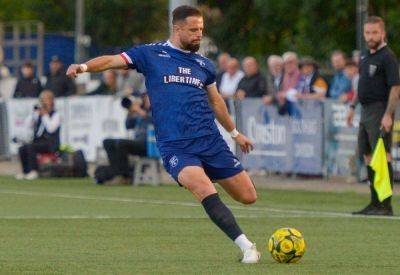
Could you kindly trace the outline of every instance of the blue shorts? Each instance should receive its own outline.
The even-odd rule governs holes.
[[[178,176],[182,169],[188,166],[201,166],[211,181],[214,181],[231,177],[243,171],[244,170],[238,159],[230,150],[227,144],[220,134],[214,134],[187,140],[183,140],[168,142],[162,142],[158,144],[159,151],[162,157],[164,166],[167,172],[179,183]]]

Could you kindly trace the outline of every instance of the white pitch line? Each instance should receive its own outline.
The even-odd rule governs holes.
[[[148,204],[159,205],[170,205],[190,207],[198,207],[202,206],[198,203],[178,201],[161,200],[132,198],[112,197],[94,196],[63,193],[49,193],[28,191],[6,190],[0,190],[0,193],[5,194],[32,196],[39,196],[59,198],[72,199],[90,200],[105,201],[124,202]],[[386,217],[388,216],[354,216],[348,213],[321,211],[302,210],[280,209],[251,206],[246,206],[228,205],[231,209],[247,211],[253,211],[270,212],[292,214],[307,216],[332,217],[351,218],[362,218],[383,219],[400,220],[400,216]]]
[[[17,215],[13,216],[7,215],[9,216],[0,216],[0,220],[104,220],[111,219],[109,220],[122,219],[132,219],[134,220],[149,219],[149,217],[140,217],[128,215],[124,216],[97,215],[64,215],[54,216],[34,215],[30,216],[24,215]],[[235,215],[236,218],[250,219],[271,218],[304,218],[304,216],[294,215]],[[160,217],[154,217],[154,219],[171,220],[200,219],[204,219],[209,220],[209,217],[205,215],[194,215],[192,216],[182,216]],[[311,218],[317,218],[315,216]]]

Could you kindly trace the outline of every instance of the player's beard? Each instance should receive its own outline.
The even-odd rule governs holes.
[[[193,43],[182,43],[183,49],[191,52],[194,53],[198,51],[200,47],[200,43],[197,44]]]

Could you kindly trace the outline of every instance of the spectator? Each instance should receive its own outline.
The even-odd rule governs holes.
[[[118,71],[117,80],[117,91],[118,91],[117,95],[120,96],[128,96],[135,92],[138,92],[142,94],[146,92],[146,90],[144,82],[144,78],[143,74],[139,73],[135,70],[130,70],[122,69]]]
[[[37,98],[39,95],[42,89],[41,83],[39,79],[35,77],[34,67],[32,63],[28,62],[26,62],[26,63],[22,65],[21,72],[21,76],[18,81],[16,85],[13,97],[15,98],[19,98],[30,97]]]
[[[232,58],[228,61],[227,70],[224,74],[223,73],[219,91],[224,98],[231,98],[234,96],[240,81],[244,76],[244,74],[240,69],[240,65],[237,59],[236,58]]]
[[[352,60],[356,65],[358,67],[360,63],[361,57],[361,52],[358,50],[353,50],[352,53]]]
[[[268,89],[268,94],[272,96],[265,96],[263,100],[265,104],[269,104],[272,103],[273,99],[276,99],[278,92],[281,91],[282,84],[283,78],[283,58],[277,55],[270,55],[267,61],[268,69],[267,77]]]
[[[88,95],[90,96],[95,95],[116,95],[117,93],[117,76],[116,71],[110,70],[108,70],[103,72],[103,76],[100,85],[93,91],[87,94]]]
[[[335,71],[335,73],[331,82],[331,85],[329,91],[329,97],[333,98],[334,99],[339,99],[341,95],[351,90],[351,83],[344,73],[344,68],[346,63],[346,59],[345,54],[341,51],[334,51],[332,54],[331,58],[331,62],[333,67]]]
[[[301,61],[299,65],[301,76],[299,83],[296,88],[297,92],[296,97],[299,99],[316,99],[325,98],[328,90],[328,85],[326,81],[321,77],[318,70],[318,66],[314,59],[310,57],[304,57]]]
[[[229,60],[232,57],[227,53],[222,53],[218,56],[217,61],[218,59],[218,71],[216,76],[216,80],[217,88],[220,89],[220,87],[222,79],[222,75],[227,71],[227,68]]]
[[[38,178],[38,172],[37,153],[44,153],[55,152],[58,150],[60,143],[60,129],[61,119],[59,114],[54,109],[54,94],[49,90],[45,90],[41,92],[39,99],[41,104],[35,106],[33,113],[29,116],[25,122],[27,127],[33,130],[33,139],[32,143],[25,144],[19,148],[19,155],[23,170],[23,173],[17,175],[16,179],[23,179],[32,180]]]
[[[343,103],[348,103],[352,102],[353,99],[357,92],[358,88],[359,75],[358,68],[357,64],[352,60],[351,60],[346,63],[345,67],[344,72],[347,78],[351,80],[351,89],[346,93],[341,95],[339,100]]]
[[[238,87],[236,94],[237,99],[243,99],[246,97],[262,97],[267,95],[267,85],[266,80],[262,73],[260,72],[257,61],[254,57],[247,57],[243,60],[242,64],[245,75],[240,81]]]
[[[67,77],[63,68],[63,64],[61,60],[57,56],[53,56],[50,65],[50,71],[47,76],[47,80],[45,88],[54,92],[55,97],[60,97],[74,95],[76,91],[75,83],[71,78]]]
[[[4,78],[9,77],[10,73],[8,68],[4,65],[3,66],[4,56],[3,48],[0,45],[0,79]]]
[[[106,179],[96,178],[97,183],[102,183],[106,180],[109,180],[113,178],[113,183],[123,184],[127,184],[131,183],[132,171],[130,167],[128,157],[129,155],[146,156],[147,152],[146,141],[147,143],[147,128],[151,121],[151,116],[145,108],[145,103],[147,101],[147,95],[143,95],[142,98],[131,96],[129,101],[126,97],[123,100],[123,105],[127,110],[128,112],[125,125],[128,130],[133,129],[135,133],[135,139],[104,139],[103,144],[109,160],[111,171],[111,175]]]
[[[296,53],[292,52],[287,52],[282,55],[284,66],[284,74],[282,82],[281,92],[285,92],[292,88],[296,87],[300,79],[300,72],[298,66],[298,58]]]
[[[284,64],[284,73],[280,91],[279,91],[277,96],[278,110],[279,114],[283,115],[288,112],[287,98],[287,94],[289,90],[295,89],[298,84],[300,80],[301,75],[298,66],[298,58],[296,53],[292,52],[285,52],[282,57]]]

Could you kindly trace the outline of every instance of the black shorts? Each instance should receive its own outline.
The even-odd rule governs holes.
[[[387,104],[384,102],[376,102],[366,105],[362,106],[361,111],[360,123],[358,135],[358,148],[360,156],[363,155],[371,155],[379,138],[381,134],[381,121],[386,109]],[[392,133],[383,133],[383,139],[385,146],[386,152],[390,153],[391,147],[392,137]]]

